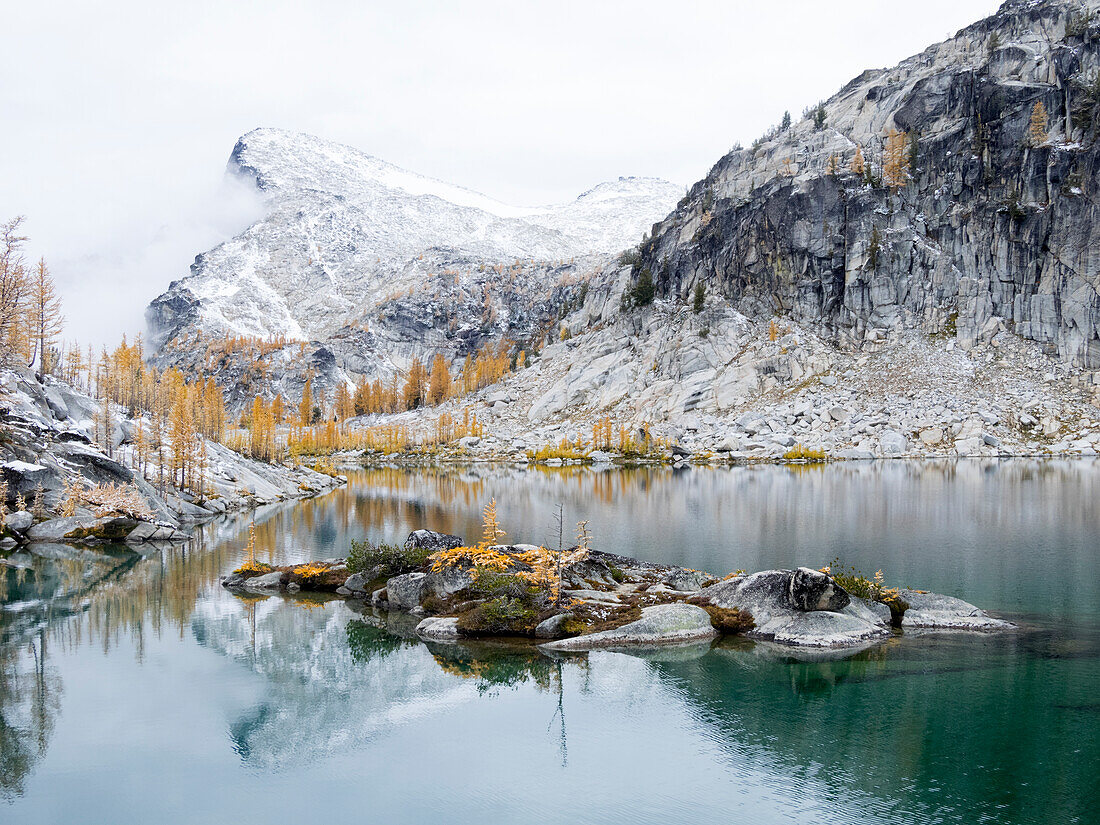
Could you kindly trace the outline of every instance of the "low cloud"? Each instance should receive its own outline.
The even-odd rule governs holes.
[[[158,205],[152,214],[133,213],[90,245],[71,244],[58,237],[51,246],[48,259],[64,303],[67,341],[78,341],[83,345],[114,346],[124,333],[130,339],[145,332],[144,311],[150,301],[165,290],[171,281],[187,276],[194,257],[241,232],[264,215],[264,201],[251,182],[230,174]],[[46,245],[32,238],[32,245],[37,249]],[[42,221],[28,221],[28,230],[34,232],[34,224]]]

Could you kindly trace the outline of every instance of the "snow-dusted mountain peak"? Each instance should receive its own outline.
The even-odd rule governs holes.
[[[592,210],[605,210],[610,221],[619,222],[656,208],[662,218],[683,194],[685,188],[658,178],[628,176],[598,184],[568,203],[538,206],[513,206],[476,191],[406,170],[358,149],[306,134],[271,128],[258,128],[239,138],[228,163],[228,171],[253,177],[261,190],[274,194],[321,192],[351,200],[368,199],[382,195],[438,198],[450,205],[478,210],[499,218],[518,219],[577,235],[585,247],[574,254],[617,251],[636,242],[639,232],[624,237],[611,232],[595,237],[561,219],[575,214],[584,224],[600,216],[591,214]]]
[[[515,217],[533,211],[509,206],[480,193],[409,171],[349,146],[307,134],[271,128],[257,128],[242,136],[235,145],[227,167],[229,171],[252,176],[264,191],[300,192],[317,191],[347,197],[363,194],[373,189],[396,190],[411,196],[432,195],[453,204],[482,210],[501,217]]]
[[[656,178],[626,177],[597,185],[566,204],[530,207],[511,206],[480,193],[408,171],[352,147],[310,135],[261,127],[240,137],[228,161],[228,172],[252,179],[266,198],[267,214],[241,234],[196,258],[190,273],[152,303],[148,313],[153,341],[160,345],[185,331],[216,335],[281,336],[322,340],[350,321],[363,317],[398,290],[414,292],[438,273],[440,258],[463,261],[460,276],[519,261],[556,262],[613,254],[636,243],[652,224],[669,213],[683,194],[682,187]]]

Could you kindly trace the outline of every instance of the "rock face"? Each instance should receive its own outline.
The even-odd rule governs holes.
[[[903,326],[953,336],[964,349],[1006,330],[1048,346],[1065,360],[1092,369],[1100,366],[1100,275],[1090,255],[1100,241],[1100,206],[1097,201],[1100,107],[1088,89],[1100,66],[1100,25],[1096,0],[1007,0],[995,14],[889,69],[866,71],[825,102],[820,122],[809,116],[785,131],[775,130],[749,149],[736,149],[718,161],[641,248],[639,270],[649,269],[661,295],[687,298],[698,283],[724,296],[748,314],[778,312],[847,340],[862,340],[880,330]],[[902,133],[893,168],[884,169],[880,160],[890,128]],[[1037,105],[1045,112],[1038,135],[1028,131]]]
[[[712,625],[709,614],[703,608],[683,603],[676,603],[643,608],[641,619],[618,628],[582,636],[559,640],[542,645],[545,649],[563,651],[581,651],[604,648],[636,646],[640,647],[706,641],[719,635]]]

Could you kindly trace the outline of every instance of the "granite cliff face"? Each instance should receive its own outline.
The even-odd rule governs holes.
[[[952,333],[963,348],[989,341],[1003,329],[1039,343],[1068,363],[1089,368],[1100,367],[1100,243],[1100,212],[1096,203],[1100,112],[1100,20],[1097,3],[1009,0],[993,15],[889,69],[864,72],[822,105],[823,118],[809,115],[786,130],[776,130],[749,149],[736,149],[721,159],[644,243],[634,277],[649,268],[661,296],[686,300],[698,283],[716,292],[748,316],[778,316],[811,326],[833,341],[858,341],[897,327]],[[902,186],[883,183],[884,148],[890,128],[907,134],[903,152],[910,173]],[[1028,136],[1036,103],[1048,113],[1045,137]],[[858,147],[866,164],[863,176],[852,171]]]

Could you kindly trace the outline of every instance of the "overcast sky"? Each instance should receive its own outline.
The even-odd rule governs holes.
[[[225,191],[221,174],[236,137],[259,125],[299,130],[347,143],[396,164],[523,206],[567,200],[602,180],[624,175],[656,175],[686,185],[698,179],[737,141],[747,144],[789,109],[794,116],[866,68],[890,65],[997,9],[993,0],[923,0],[905,5],[867,0],[801,0],[689,2],[364,2],[360,0],[277,2],[114,0],[111,4],[38,1],[7,5],[0,59],[0,219],[25,213],[32,254],[47,256],[62,288],[71,336],[101,345],[142,329],[143,306],[175,279],[186,275],[193,256],[246,227],[255,216],[256,203],[244,193]]]

